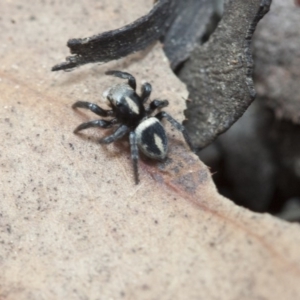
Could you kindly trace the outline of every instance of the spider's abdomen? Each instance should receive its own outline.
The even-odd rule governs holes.
[[[147,156],[154,159],[161,160],[165,158],[167,154],[168,142],[165,130],[161,123],[154,116],[143,121],[139,124],[135,130],[138,145],[141,151]]]

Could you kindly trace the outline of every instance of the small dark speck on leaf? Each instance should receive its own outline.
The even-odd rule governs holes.
[[[121,291],[120,294],[121,297],[125,297],[125,295],[126,295],[124,291]]]
[[[202,168],[199,172],[199,182],[203,184],[204,183],[207,181],[209,176],[208,177],[208,173],[207,170],[203,169]]]
[[[141,286],[141,289],[144,290],[150,290],[150,286],[146,284],[145,284]]]
[[[6,226],[7,233],[8,232],[10,234],[12,230],[11,231],[11,227],[8,223]]]
[[[153,179],[157,182],[162,184],[163,183],[164,183],[163,177],[159,174],[157,172],[156,174],[152,174]]]
[[[180,170],[179,166],[175,166],[172,170],[175,174],[178,174]]]
[[[180,185],[181,186],[189,193],[195,193],[196,187],[197,189],[197,184],[194,179],[192,174],[186,174],[186,175],[179,177],[175,182],[175,183]]]

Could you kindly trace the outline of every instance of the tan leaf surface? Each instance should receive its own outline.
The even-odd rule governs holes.
[[[0,299],[106,299],[300,299],[300,226],[280,221],[268,215],[255,214],[237,206],[217,193],[209,171],[188,149],[181,136],[166,124],[171,144],[168,163],[162,164],[143,159],[140,163],[140,185],[134,184],[127,139],[106,147],[97,144],[97,139],[105,134],[105,130],[87,130],[81,138],[71,132],[79,123],[95,117],[85,111],[75,112],[69,107],[76,101],[81,99],[99,103],[103,101],[101,95],[105,89],[118,80],[104,75],[107,69],[123,69],[134,74],[140,82],[147,79],[154,87],[152,98],[170,99],[171,105],[166,110],[181,121],[187,92],[184,87],[171,72],[160,45],[126,59],[103,65],[89,65],[68,73],[50,73],[51,66],[63,59],[67,50],[65,44],[68,38],[86,36],[121,26],[146,13],[152,7],[152,1],[99,1],[29,2],[18,0],[1,3],[0,86],[1,96],[0,125],[1,198],[0,210]]]

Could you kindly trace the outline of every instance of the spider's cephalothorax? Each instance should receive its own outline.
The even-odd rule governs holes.
[[[88,109],[100,116],[105,117],[113,117],[109,120],[103,120],[101,119],[83,123],[77,127],[74,131],[74,134],[84,129],[92,127],[110,128],[118,123],[116,130],[110,135],[100,140],[100,143],[107,144],[111,143],[129,133],[131,150],[131,157],[133,162],[135,178],[135,182],[138,183],[138,161],[139,157],[138,148],[148,157],[158,160],[162,160],[166,158],[168,147],[168,141],[165,130],[160,121],[165,117],[177,130],[181,131],[190,148],[193,149],[187,133],[184,127],[167,113],[162,111],[153,116],[150,115],[157,109],[165,107],[170,103],[166,100],[152,100],[147,108],[144,103],[148,100],[152,89],[150,83],[143,83],[140,97],[136,92],[136,80],[131,74],[119,71],[109,71],[105,74],[111,75],[128,80],[128,83],[123,83],[114,85],[103,94],[108,99],[111,110],[105,110],[95,104],[89,102],[79,101],[73,104],[72,108],[83,108]]]

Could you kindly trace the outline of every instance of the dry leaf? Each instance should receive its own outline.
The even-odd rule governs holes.
[[[75,136],[71,131],[81,122],[95,117],[85,112],[73,112],[70,105],[80,99],[101,103],[101,93],[116,80],[102,74],[108,69],[124,69],[134,74],[140,82],[147,79],[154,87],[153,97],[167,98],[171,103],[168,111],[181,121],[187,91],[169,70],[168,63],[159,44],[138,55],[102,66],[85,66],[71,73],[50,73],[50,67],[63,56],[64,44],[68,37],[92,34],[96,28],[109,29],[126,24],[151,9],[151,1],[110,2],[98,1],[23,4],[20,0],[6,3],[2,10],[0,55],[1,123],[1,145],[0,260],[0,299],[173,299],[298,299],[300,295],[299,281],[300,275],[300,226],[280,221],[268,215],[255,214],[237,206],[217,193],[208,169],[189,151],[182,138],[167,125],[171,145],[168,163],[164,164],[143,160],[140,164],[141,185],[134,184],[127,140],[104,147],[94,141],[105,134],[104,130],[88,130],[83,137]]]

